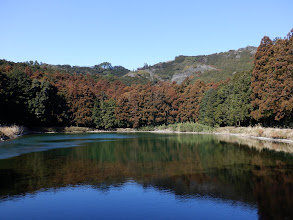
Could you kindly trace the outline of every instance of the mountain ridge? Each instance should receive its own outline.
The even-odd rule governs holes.
[[[143,68],[139,68],[135,71],[131,71],[122,77],[133,77],[144,78],[150,81],[165,81],[167,80],[174,81],[180,84],[185,78],[192,76],[196,79],[200,79],[208,82],[213,81],[220,81],[233,76],[236,72],[250,71],[253,67],[253,59],[256,52],[257,47],[247,46],[247,47],[236,49],[238,50],[230,50],[226,52],[216,53],[208,55],[190,56],[176,56],[174,60],[164,62],[160,62],[156,64],[150,66],[146,64]]]

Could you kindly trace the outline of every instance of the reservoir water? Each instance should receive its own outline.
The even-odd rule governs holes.
[[[293,153],[271,150],[264,148],[268,145],[275,149],[292,149],[292,146],[257,141],[241,140],[218,136],[191,134],[117,133],[87,133],[83,134],[46,134],[26,136],[7,142],[0,143],[0,219],[293,219]]]

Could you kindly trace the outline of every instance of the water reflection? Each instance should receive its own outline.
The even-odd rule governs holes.
[[[87,141],[81,141],[78,146],[71,148],[60,148],[61,141],[55,135],[56,143],[50,135],[42,137],[44,143],[56,144],[57,149],[43,152],[34,152],[17,157],[0,160],[0,197],[3,205],[7,200],[17,197],[36,193],[40,190],[72,186],[87,185],[96,190],[111,193],[115,189],[123,188],[134,181],[136,185],[132,190],[136,190],[141,186],[145,190],[165,192],[176,197],[177,201],[202,200],[206,199],[218,204],[240,204],[250,210],[257,207],[259,218],[272,218],[276,219],[293,218],[290,208],[293,207],[293,154],[277,153],[266,150],[261,152],[254,148],[250,148],[238,143],[231,143],[206,135],[168,135],[146,134],[130,134],[116,139],[112,133],[111,141],[99,142],[103,137],[88,137]],[[61,136],[62,141],[69,138]]]
[[[8,216],[12,219],[21,219],[25,216],[35,219],[136,219],[209,219],[257,219],[257,208],[244,206],[243,204],[226,201],[218,200],[206,197],[178,198],[173,196],[172,192],[157,190],[151,187],[145,188],[138,184],[132,181],[127,181],[125,184],[110,188],[106,191],[87,186],[71,187],[66,187],[57,189],[38,192],[36,196],[28,195],[24,196],[21,200],[8,201],[0,208],[2,216]],[[31,207],[36,208],[33,212]],[[46,212],[45,216],[42,211]]]
[[[97,134],[79,133],[77,134],[71,133],[69,134],[48,134],[32,135],[28,135],[24,137],[7,142],[0,142],[0,159],[11,158],[9,157],[18,156],[25,153],[45,151],[52,149],[60,148],[73,147],[80,146],[86,143],[97,142],[113,141],[117,139],[128,138],[130,136],[120,134],[102,133]]]

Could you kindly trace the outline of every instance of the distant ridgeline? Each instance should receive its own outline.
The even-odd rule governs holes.
[[[137,127],[177,123],[182,122],[197,122],[212,126],[240,125],[245,126],[260,123],[264,126],[271,126],[276,125],[293,127],[292,115],[293,111],[293,29],[284,39],[278,38],[272,41],[267,37],[263,38],[258,48],[248,47],[237,50],[205,56],[178,56],[172,61],[160,63],[150,66],[146,65],[133,73],[121,66],[113,66],[107,62],[91,67],[82,67],[66,65],[52,65],[35,62],[16,63],[0,59],[0,124],[18,124],[30,126],[67,126],[71,125],[97,127],[103,129],[109,129],[117,127]]]
[[[96,65],[92,67],[82,67],[78,66],[62,65],[58,65],[42,64],[41,67],[44,68],[50,68],[57,71],[57,70],[62,71],[73,74],[90,74],[95,75],[95,74],[104,76],[108,76],[110,75],[119,77],[124,75],[131,71],[121,66],[112,66],[111,63],[107,62],[103,62],[102,64]]]
[[[174,61],[163,62],[150,66],[146,64],[142,67],[133,72],[121,66],[113,66],[108,62],[104,62],[98,65],[95,65],[91,67],[86,67],[66,65],[54,65],[30,61],[23,63],[16,63],[3,60],[0,60],[0,65],[23,66],[28,66],[34,70],[41,69],[47,72],[55,72],[75,74],[89,74],[98,77],[102,76],[111,80],[120,78],[119,80],[128,85],[141,83],[145,84],[149,82],[168,81],[174,81],[179,84],[189,77],[193,77],[193,81],[200,79],[206,82],[217,82],[232,77],[236,73],[246,71],[251,71],[253,68],[253,59],[257,48],[249,46],[248,47],[221,53],[199,56],[177,56]]]
[[[235,50],[231,50],[227,52],[208,55],[198,56],[180,56],[176,57],[174,61],[163,62],[150,66],[146,64],[141,68],[134,72],[129,72],[126,76],[136,77],[140,77],[145,78],[152,81],[164,81],[169,80],[174,81],[180,84],[188,77],[192,76],[195,80],[200,79],[206,82],[213,82],[228,79],[226,78],[231,77],[236,73],[247,71],[251,71],[253,68],[253,62],[254,56],[257,48],[249,46],[248,47]]]

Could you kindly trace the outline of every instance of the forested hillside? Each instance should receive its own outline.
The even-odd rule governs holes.
[[[169,81],[143,82],[137,77],[136,83],[122,80],[126,70],[121,67],[114,68],[107,63],[98,67],[102,74],[76,72],[72,67],[55,67],[35,62],[23,63],[17,63],[0,60],[0,124],[18,124],[30,126],[66,126],[70,125],[85,126],[107,129],[119,127],[141,127],[149,125],[158,125],[182,122],[199,122],[210,126],[249,125],[260,123],[266,126],[278,125],[283,126],[292,126],[293,96],[293,29],[286,38],[273,41],[267,37],[263,38],[252,61],[249,60],[253,53],[250,47],[239,52],[231,51],[226,53],[199,57],[178,57],[172,62],[158,65],[165,65],[180,68],[190,63],[192,69],[202,68],[209,71],[192,75],[179,84],[170,81],[172,78],[166,77]],[[164,70],[156,65],[152,67],[145,66],[144,72],[156,68],[155,72]],[[209,77],[215,73],[221,73],[220,77],[213,80]],[[226,57],[231,57],[231,65],[221,61]],[[236,62],[238,55],[248,62]],[[241,72],[236,71],[236,68],[246,70]],[[161,72],[161,78],[164,74],[168,72]],[[253,61],[252,65],[247,64]],[[196,66],[191,65],[196,62]]]
[[[54,65],[30,61],[23,64],[33,66],[37,66],[40,68],[50,72],[61,72],[73,74],[88,74],[101,77],[102,76],[111,80],[115,78],[128,85],[135,84],[145,84],[149,82],[168,81],[174,81],[180,84],[188,77],[193,77],[193,81],[199,79],[208,82],[216,82],[230,78],[235,74],[239,72],[248,71],[252,70],[253,66],[253,58],[257,48],[249,46],[248,47],[215,54],[198,56],[177,56],[173,61],[163,62],[150,66],[146,64],[143,67],[139,68],[135,71],[131,71],[122,66],[112,66],[112,64],[108,62],[104,62],[100,64],[88,67],[65,65]]]

